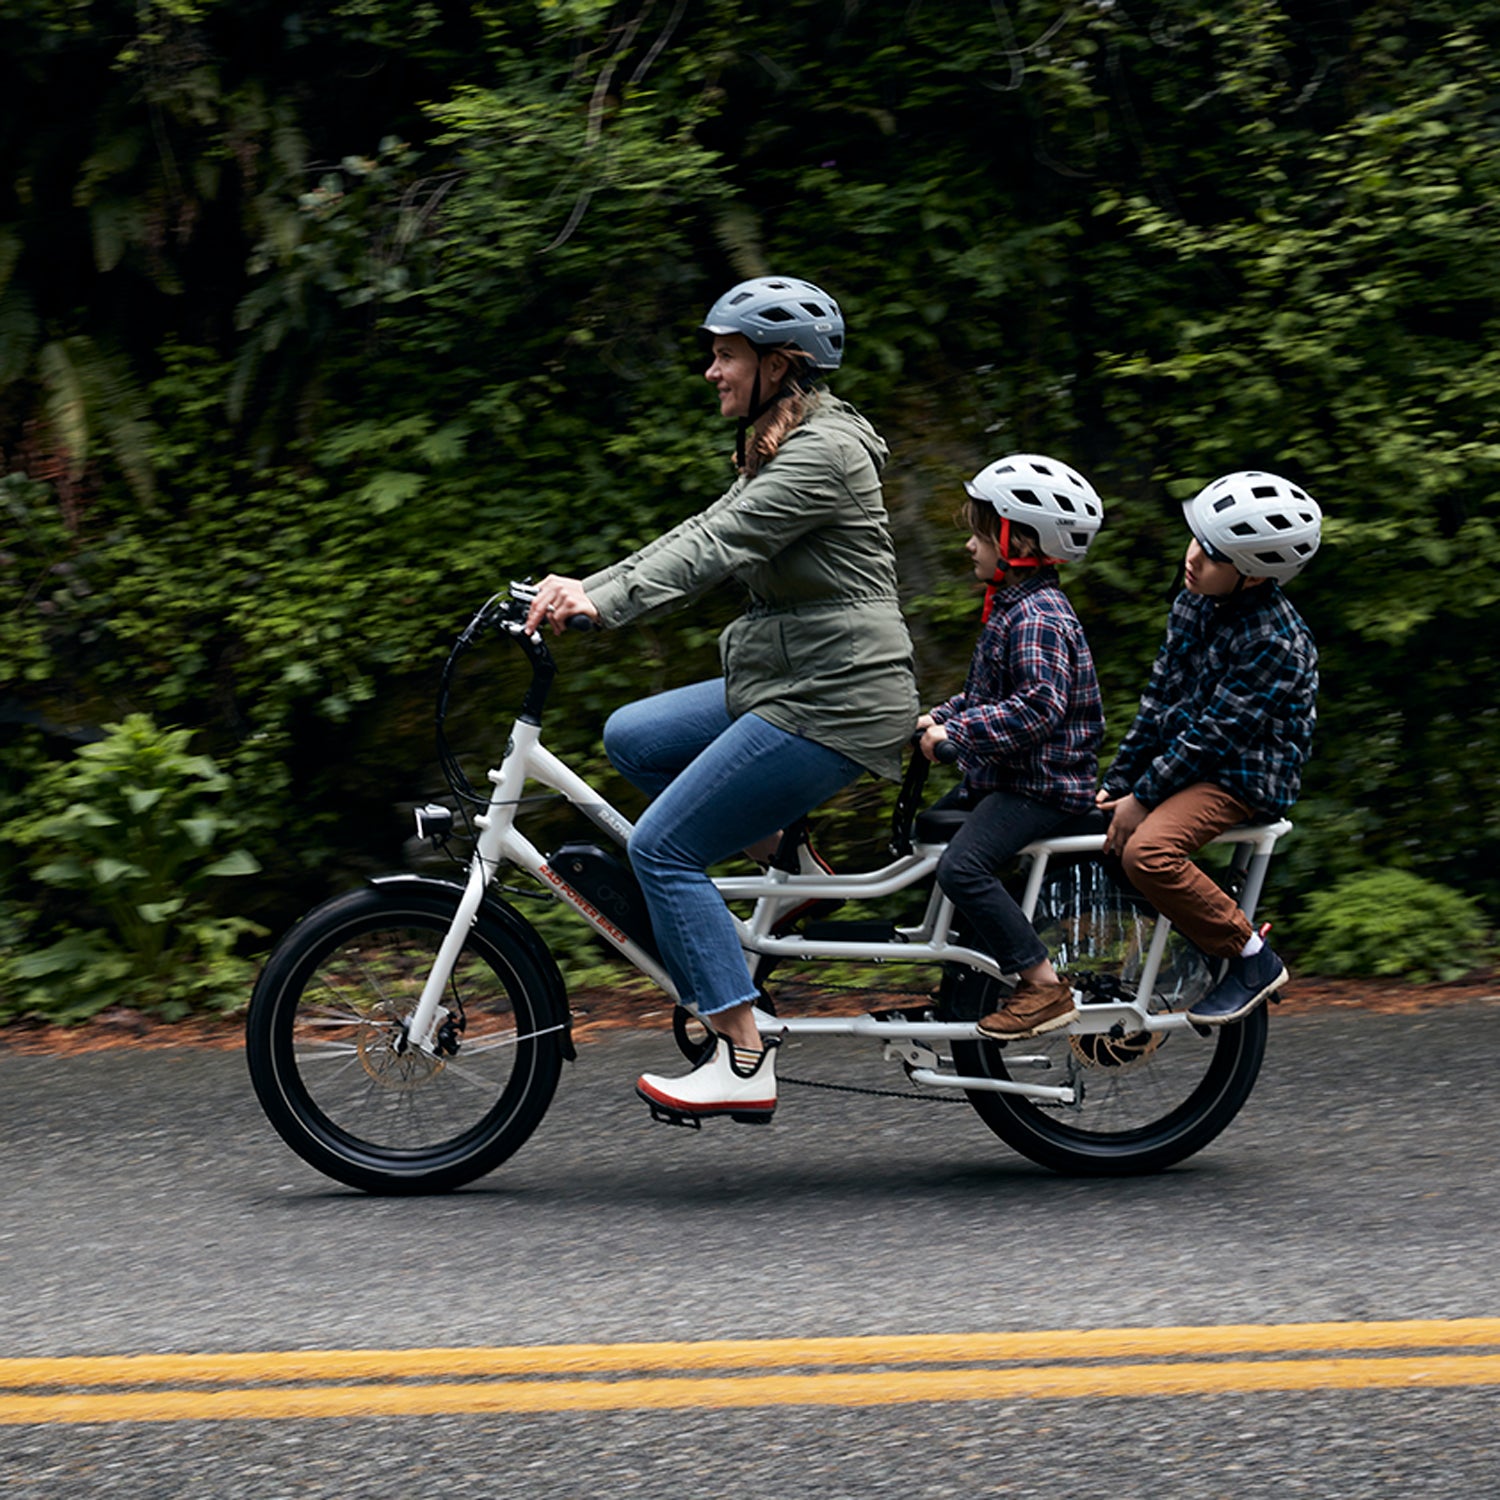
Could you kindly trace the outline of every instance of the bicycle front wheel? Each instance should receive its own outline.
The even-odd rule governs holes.
[[[1248,1098],[1262,1063],[1269,1025],[1264,1004],[1239,1024],[1211,1029],[1188,1028],[1116,1036],[1055,1033],[1010,1043],[966,1042],[953,1044],[954,1067],[967,1076],[1071,1086],[1076,1098],[1071,1106],[1043,1103],[1012,1094],[972,1091],[967,1096],[984,1122],[1013,1149],[1052,1170],[1075,1175],[1129,1175],[1159,1171],[1202,1149],[1230,1123]],[[1057,965],[1078,982],[1135,993],[1157,915],[1141,898],[1118,888],[1090,861],[1063,872],[1044,888],[1037,910],[1037,929]],[[1208,959],[1173,932],[1148,1006],[1153,1013],[1183,1011],[1207,993],[1214,979]]]
[[[326,1175],[367,1192],[402,1193],[447,1191],[494,1169],[528,1140],[551,1101],[560,1073],[566,1023],[565,1010],[531,948],[486,911],[471,928],[443,996],[434,1052],[408,1047],[405,1028],[455,913],[457,893],[416,885],[408,889],[373,887],[333,899],[306,917],[274,951],[258,981],[247,1016],[247,1058],[256,1094],[271,1123],[294,1152]]]

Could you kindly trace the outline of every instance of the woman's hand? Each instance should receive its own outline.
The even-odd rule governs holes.
[[[527,631],[536,631],[544,621],[550,624],[554,634],[561,634],[570,618],[576,615],[582,615],[597,623],[599,618],[598,610],[584,590],[580,581],[574,578],[549,574],[539,584],[525,621]]]
[[[1124,850],[1131,837],[1148,815],[1149,811],[1132,793],[1113,798],[1105,789],[1100,789],[1096,795],[1096,805],[1100,810],[1112,813],[1111,821],[1105,836],[1105,851],[1118,858],[1123,856]]]

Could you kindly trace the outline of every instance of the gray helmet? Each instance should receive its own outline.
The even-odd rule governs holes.
[[[1031,526],[1037,533],[1044,556],[1060,562],[1081,561],[1103,522],[1103,504],[1094,487],[1071,467],[1043,455],[1013,454],[989,464],[964,485],[969,498],[990,504],[1002,518]]]
[[[1184,517],[1192,534],[1212,560],[1231,563],[1241,575],[1271,578],[1282,583],[1296,576],[1312,558],[1320,545],[1322,513],[1317,503],[1301,488],[1273,474],[1257,471],[1241,471],[1218,478],[1184,504]]]
[[[812,283],[794,278],[767,276],[748,280],[733,287],[714,303],[699,328],[710,335],[742,334],[761,350],[789,344],[805,352],[817,370],[832,371],[839,367],[843,354],[845,321],[836,301]]]

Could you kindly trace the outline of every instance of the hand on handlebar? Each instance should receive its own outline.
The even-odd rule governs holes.
[[[918,719],[917,727],[920,733],[919,748],[929,761],[947,764],[955,763],[958,758],[958,749],[948,738],[947,732],[943,725],[934,722],[929,714]]]
[[[528,632],[537,631],[544,622],[550,625],[554,634],[561,634],[578,616],[596,625],[599,620],[598,610],[577,579],[549,573],[538,585],[526,617],[525,627]]]

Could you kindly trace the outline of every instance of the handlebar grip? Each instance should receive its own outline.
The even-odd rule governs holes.
[[[585,614],[580,613],[569,616],[565,623],[566,629],[578,632],[586,632],[600,628],[595,620]]]
[[[937,762],[944,764],[955,764],[959,758],[959,750],[951,741],[946,739],[939,742],[935,748],[934,757]]]

